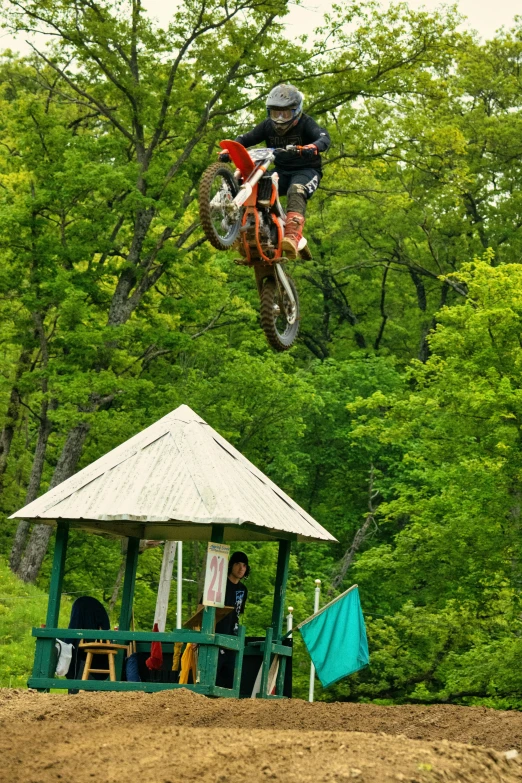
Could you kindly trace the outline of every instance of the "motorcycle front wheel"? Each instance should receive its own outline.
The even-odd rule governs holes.
[[[238,183],[230,169],[224,164],[218,162],[206,169],[201,180],[199,190],[199,211],[202,228],[208,241],[217,249],[224,250],[229,249],[240,234],[242,210],[232,203],[239,190]]]
[[[261,319],[261,326],[269,343],[276,351],[281,352],[288,350],[296,341],[299,331],[299,300],[295,285],[292,279],[288,278],[296,303],[295,311],[291,309],[289,298],[284,290],[280,291],[274,278],[266,278],[261,291],[261,305],[260,309]]]

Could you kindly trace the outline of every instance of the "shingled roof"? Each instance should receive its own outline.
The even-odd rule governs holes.
[[[136,536],[143,539],[210,540],[211,524],[225,525],[225,540],[270,540],[287,537],[299,541],[336,541],[334,537],[193,411],[186,404],[181,406],[11,516],[51,524],[60,519],[68,519],[72,527],[124,536]]]

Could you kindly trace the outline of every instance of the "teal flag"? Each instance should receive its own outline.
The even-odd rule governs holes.
[[[358,587],[354,586],[324,607],[320,611],[298,626],[317,673],[322,685],[326,687],[368,665],[369,661],[369,654],[365,624],[359,597]]]

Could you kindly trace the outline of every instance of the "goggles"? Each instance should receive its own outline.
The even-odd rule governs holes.
[[[292,120],[294,115],[294,110],[290,108],[289,109],[281,108],[270,108],[269,113],[270,119],[276,122],[282,122]]]

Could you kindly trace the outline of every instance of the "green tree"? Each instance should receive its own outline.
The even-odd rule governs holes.
[[[505,666],[518,647],[520,624],[520,591],[522,586],[519,483],[521,467],[520,418],[522,414],[520,390],[520,343],[522,308],[522,273],[519,265],[492,266],[488,259],[463,266],[458,276],[470,292],[461,306],[447,307],[439,314],[440,323],[429,339],[432,355],[425,364],[413,363],[409,373],[409,390],[389,396],[380,392],[349,405],[360,417],[360,425],[352,431],[355,442],[364,441],[373,451],[376,465],[392,444],[401,454],[381,483],[384,499],[379,508],[380,524],[390,531],[390,541],[367,550],[358,560],[355,570],[369,613],[384,617],[371,624],[371,635],[376,648],[376,670],[358,686],[360,693],[408,698],[522,697],[521,682],[505,671],[499,650],[507,652]],[[471,670],[479,656],[484,659],[478,673]],[[498,679],[493,669],[499,665]]]

